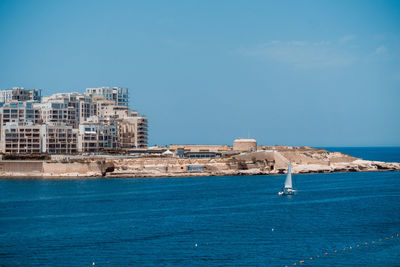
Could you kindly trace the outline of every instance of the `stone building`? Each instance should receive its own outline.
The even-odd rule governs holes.
[[[254,139],[235,139],[233,143],[233,150],[243,152],[253,152],[257,151],[257,141]]]

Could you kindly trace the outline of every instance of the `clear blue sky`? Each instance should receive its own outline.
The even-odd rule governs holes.
[[[231,144],[234,138],[251,136],[263,144],[326,146],[361,146],[400,145],[400,1],[394,1],[144,1],[0,1],[0,88],[5,89],[17,86],[28,88],[41,88],[46,95],[58,92],[83,91],[85,87],[118,86],[131,88],[131,107],[148,116],[150,125],[150,144]]]

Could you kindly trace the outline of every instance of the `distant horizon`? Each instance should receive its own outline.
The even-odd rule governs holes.
[[[81,90],[98,85],[128,87],[130,91],[131,109],[137,110],[149,119],[149,145],[173,143],[228,144],[240,136],[250,136],[262,144],[274,143],[295,146],[362,147],[400,146],[400,1],[312,1],[308,2],[278,1],[219,1],[183,2],[174,1],[134,2],[125,0],[111,1],[102,0],[94,1],[19,1],[3,0],[0,4],[0,89],[18,87],[42,89],[43,95]]]

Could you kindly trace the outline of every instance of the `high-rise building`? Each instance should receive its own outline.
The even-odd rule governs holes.
[[[78,144],[78,148],[79,152],[94,153],[114,150],[118,150],[118,140],[117,129],[115,125],[106,122],[100,121],[94,118],[92,118],[86,122],[80,124],[79,129]]]
[[[25,89],[22,87],[14,87],[14,88],[6,90],[0,90],[0,103],[3,103],[8,102],[13,100],[16,101],[40,101],[41,99],[41,90],[39,89]]]
[[[60,93],[42,97],[40,89],[27,90],[23,88],[16,88],[0,91],[0,150],[6,153],[38,153],[61,154],[72,154],[81,152],[94,153],[109,151],[124,150],[134,148],[146,148],[148,143],[148,131],[147,118],[139,115],[137,111],[129,110],[129,96],[127,88],[113,87],[102,87],[98,88],[87,88],[85,94],[75,92],[69,93]]]
[[[45,132],[45,125],[19,125],[15,123],[8,123],[2,127],[0,147],[3,152],[11,154],[26,154],[39,153],[43,152],[43,136]]]
[[[51,154],[76,154],[78,151],[78,129],[74,129],[70,126],[56,126],[48,125],[46,128],[46,134],[43,139],[43,152]]]
[[[103,97],[106,100],[110,100],[114,101],[116,105],[120,106],[124,106],[128,107],[129,105],[129,92],[128,88],[114,87],[113,88],[107,87],[100,87],[96,88],[86,88],[86,94],[92,96],[92,97],[99,96]]]
[[[30,124],[35,124],[39,123],[40,119],[40,110],[34,106],[35,103],[29,101],[23,102],[13,100],[10,102],[4,103],[0,109],[0,113],[2,125],[9,123],[14,123],[23,125]]]

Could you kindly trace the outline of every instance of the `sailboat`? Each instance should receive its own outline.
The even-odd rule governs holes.
[[[296,191],[293,187],[292,182],[291,165],[291,162],[289,162],[286,179],[285,178],[285,183],[283,188],[281,189],[283,190],[278,193],[280,195],[293,195],[297,192]]]

